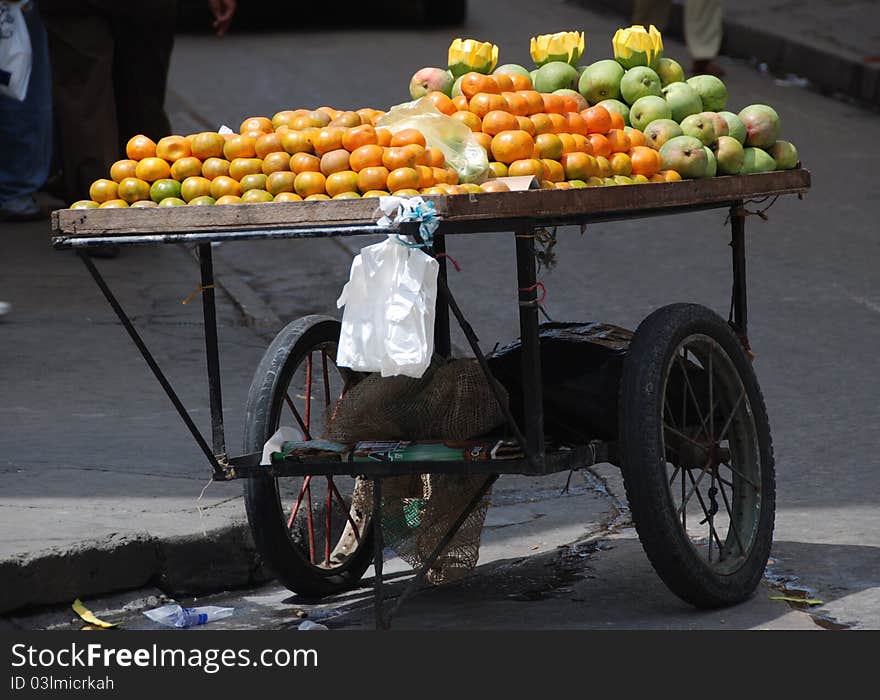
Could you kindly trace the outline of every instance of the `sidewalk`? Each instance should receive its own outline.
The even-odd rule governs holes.
[[[739,0],[724,3],[724,35],[722,52],[729,56],[752,59],[783,78],[790,75],[805,78],[818,90],[829,95],[837,94],[858,100],[874,108],[880,107],[880,4],[871,0],[819,0],[808,2],[791,2],[787,0]],[[625,25],[631,15],[632,0],[573,0],[579,5],[623,17]],[[673,6],[671,19],[665,33],[680,39],[682,35],[682,0],[678,0]]]

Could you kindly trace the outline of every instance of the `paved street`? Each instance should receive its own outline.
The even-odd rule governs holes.
[[[669,593],[651,569],[625,516],[615,521],[623,491],[614,469],[604,465],[596,473],[608,479],[609,497],[592,475],[578,475],[573,494],[560,495],[561,485],[502,479],[489,517],[481,568],[466,582],[418,596],[404,610],[399,626],[431,628],[820,628],[816,625],[880,629],[880,476],[877,439],[880,326],[880,201],[874,177],[880,124],[876,113],[796,87],[781,87],[743,62],[723,60],[733,112],[750,103],[774,104],[782,119],[782,137],[795,142],[814,182],[805,199],[781,198],[768,212],[768,220],[747,219],[751,339],[772,428],[777,474],[777,520],[772,564],[754,599],[727,611],[696,612]],[[82,268],[69,254],[49,251],[43,224],[0,225],[3,271],[0,297],[15,302],[14,315],[0,325],[4,341],[0,443],[5,484],[0,493],[2,558],[7,566],[48,547],[75,548],[90,539],[143,543],[155,559],[135,586],[153,586],[165,558],[159,540],[182,538],[192,547],[205,532],[243,522],[239,485],[212,485],[195,507],[210,470]],[[504,4],[472,2],[469,23],[459,30],[400,30],[292,27],[279,32],[233,32],[220,41],[209,35],[179,35],[171,69],[168,104],[177,133],[237,125],[246,117],[300,107],[381,108],[406,100],[410,75],[423,65],[444,65],[448,42],[458,34],[499,42],[502,62],[528,63],[528,37],[540,32],[584,28],[589,62],[606,57],[619,19],[558,0],[541,3],[512,0]],[[557,267],[543,273],[547,311],[556,320],[600,320],[632,328],[657,307],[682,300],[704,304],[726,315],[731,283],[726,211],[591,226],[587,231],[560,229]],[[125,250],[120,259],[99,263],[144,331],[201,427],[208,425],[199,308],[177,303],[195,288],[198,270],[188,251],[171,246]],[[360,240],[224,244],[214,250],[229,288],[254,292],[258,316],[285,322],[307,313],[331,313]],[[463,267],[450,281],[486,349],[518,336],[512,234],[498,233],[448,241],[449,252]],[[237,450],[248,383],[273,329],[250,319],[224,291],[220,294],[228,443]],[[364,598],[364,591],[331,602],[319,611],[272,585],[221,598],[241,611],[223,626],[292,626],[295,608],[311,610],[333,627],[360,628],[373,624],[368,605],[336,617],[334,612]],[[26,627],[68,624],[70,614],[58,608],[4,623]],[[254,585],[263,579],[251,555],[234,558],[238,573],[225,585]],[[778,583],[826,602],[807,611],[768,598],[783,592]],[[157,591],[147,589],[103,601],[106,611]],[[667,40],[667,54],[686,62],[683,46]],[[130,628],[149,624],[134,613]]]

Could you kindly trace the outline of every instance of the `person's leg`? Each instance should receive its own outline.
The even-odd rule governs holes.
[[[45,0],[41,8],[48,33],[57,129],[66,194],[69,201],[88,197],[89,186],[96,179],[108,177],[109,167],[119,157],[116,115],[116,102],[112,77],[114,42],[109,19],[89,3],[74,3]]]
[[[722,0],[686,0],[684,12],[685,37],[687,46],[693,60],[693,72],[698,73],[708,72],[719,73],[719,68],[712,62],[720,51],[722,39]]]
[[[632,24],[637,25],[641,25],[647,28],[652,24],[661,32],[666,29],[669,19],[671,7],[671,0],[635,0],[633,4]]]
[[[127,6],[114,14],[114,33],[117,38],[117,52],[114,65],[114,81],[117,98],[117,110],[121,143],[123,146],[132,135],[143,134],[156,141],[171,133],[169,120],[164,108],[165,95],[176,22],[176,0],[154,0],[147,10],[138,10]]]
[[[52,145],[52,113],[50,72],[46,33],[35,5],[31,4],[24,9],[32,51],[32,66],[25,101],[19,101],[7,96],[0,96],[0,152],[3,156],[0,160],[0,219],[31,218],[42,215],[33,195],[45,182],[48,176]]]

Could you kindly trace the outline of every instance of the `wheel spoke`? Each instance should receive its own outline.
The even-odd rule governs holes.
[[[674,435],[702,450],[707,455],[709,451],[707,446],[686,435],[680,431],[665,423],[664,424],[664,429],[669,430]]]
[[[701,481],[704,478],[711,466],[711,457],[703,467],[699,476],[694,483],[693,475],[690,475],[690,470],[687,470],[693,484],[690,491],[688,492],[681,505],[678,512],[679,516],[686,507],[688,502]]]
[[[739,396],[732,409],[718,438],[718,443],[720,443],[726,439],[726,434],[739,407],[745,397],[745,388],[743,387]]]
[[[698,500],[709,525],[710,532],[709,543],[709,561],[711,561],[711,546],[712,536],[714,536],[720,552],[722,551],[721,543],[713,524],[713,517],[710,516],[709,509],[707,509],[703,500],[702,496],[697,488],[699,482],[699,478],[695,483],[693,475],[688,472],[688,476],[693,484],[693,488],[696,492]]]
[[[332,512],[333,492],[333,477],[328,475],[327,480],[328,482],[325,509],[325,537],[324,560],[325,566],[329,566],[330,559],[332,532],[332,520],[331,516]]]
[[[305,407],[304,420],[307,431],[310,430],[311,406],[312,380],[312,352],[310,351],[307,356],[306,373]]]
[[[711,345],[709,349],[708,368],[708,388],[710,413],[708,418],[709,424],[709,433],[707,434],[707,438],[710,443],[714,441],[714,411],[713,388],[713,370],[712,366],[713,362],[713,354]]]
[[[736,526],[731,507],[730,502],[724,489],[724,483],[719,476],[720,490],[729,518],[730,527],[733,532],[739,546],[741,554],[745,556],[746,552],[741,538]]]
[[[680,467],[676,465],[671,477],[670,476],[669,482],[670,487],[674,482],[674,481],[680,470]]]
[[[323,381],[325,402],[325,406],[329,408],[331,403],[330,392],[330,381],[328,371],[328,360],[326,350],[322,350],[322,365]]]
[[[694,407],[703,429],[704,435],[709,439],[705,420],[700,409],[695,393],[689,379],[686,366],[687,358],[687,350],[685,347],[684,352],[684,358],[679,357],[682,362],[682,372],[684,375],[686,387],[691,398],[694,404]]]
[[[306,476],[302,485],[299,496],[288,521],[288,530],[292,528],[297,514],[310,481],[311,476]]]
[[[306,440],[311,440],[311,436],[306,423],[297,410],[292,399],[288,393],[285,393],[285,401],[302,431]]]
[[[308,541],[309,547],[310,563],[315,564],[315,539],[313,517],[312,502],[310,488],[310,482],[306,487],[306,494],[308,511],[307,520]]]
[[[331,484],[335,497],[338,501],[342,510],[346,515],[347,520],[353,531],[357,543],[360,543],[360,536],[358,527],[351,516],[350,509],[345,502],[334,483],[331,480]]]
[[[723,461],[719,464],[723,464],[735,474],[743,480],[750,485],[760,493],[760,486],[747,477],[740,471],[732,466],[729,462]]]

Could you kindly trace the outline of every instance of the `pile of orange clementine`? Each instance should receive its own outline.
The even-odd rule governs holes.
[[[108,178],[95,181],[89,191],[90,199],[76,202],[72,208],[198,205],[370,197],[388,194],[454,194],[507,191],[506,184],[491,179],[481,184],[459,184],[457,172],[446,165],[442,151],[429,145],[421,132],[412,128],[393,132],[375,125],[384,112],[372,109],[348,111],[324,107],[280,111],[272,117],[250,117],[242,122],[238,133],[205,132],[186,136],[168,136],[155,142],[143,135],[133,136],[126,145],[127,158],[113,163]],[[451,98],[437,91],[424,96],[441,112],[465,124],[488,153],[491,178],[521,175],[534,175],[544,188],[564,188],[671,181],[681,179],[675,171],[662,171],[659,153],[646,145],[644,133],[623,125],[622,116],[598,106],[588,107],[573,97],[535,92],[527,76],[468,74],[461,80],[461,95]]]

